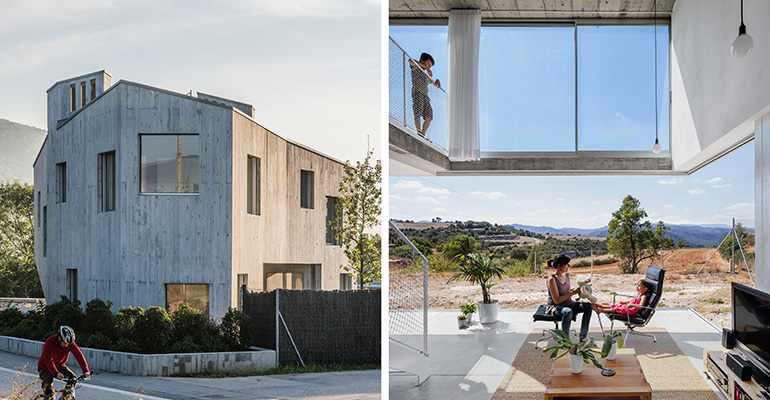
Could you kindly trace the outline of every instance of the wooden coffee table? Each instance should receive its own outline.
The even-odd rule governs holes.
[[[564,356],[553,363],[546,386],[545,400],[590,399],[614,399],[618,400],[643,399],[651,400],[651,389],[644,375],[634,349],[619,349],[615,360],[598,359],[605,368],[613,368],[616,372],[615,376],[609,377],[601,376],[601,371],[592,364],[584,364],[581,374],[573,374],[570,369],[568,356]]]

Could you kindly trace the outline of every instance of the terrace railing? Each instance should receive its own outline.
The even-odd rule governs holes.
[[[410,60],[416,61],[394,41],[391,36],[389,43],[389,115],[392,124],[397,124],[408,129],[418,137],[422,137],[416,126],[413,107],[412,86],[413,78]],[[443,88],[438,88],[433,85],[428,84],[428,95],[433,112],[433,118],[424,136],[426,140],[446,151],[447,145],[447,94]],[[433,80],[426,72],[418,68],[415,73],[421,73],[432,82]]]

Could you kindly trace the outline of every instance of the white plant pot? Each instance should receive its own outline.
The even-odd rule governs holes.
[[[618,345],[617,342],[613,341],[613,343],[611,349],[606,358],[608,360],[614,360],[616,357],[618,349]]]
[[[471,325],[472,321],[472,317],[473,316],[469,315],[464,319],[458,319],[458,328],[461,329],[465,329],[469,327]]]
[[[485,324],[493,323],[497,321],[498,317],[499,304],[497,300],[492,300],[493,302],[489,304],[486,304],[481,301],[478,304],[478,311],[480,323]]]
[[[583,357],[579,355],[577,355],[569,354],[569,359],[571,372],[574,374],[578,374],[582,372],[582,368],[584,363],[583,361]]]

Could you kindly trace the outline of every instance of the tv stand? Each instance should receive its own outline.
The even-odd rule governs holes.
[[[703,354],[704,368],[707,375],[727,399],[750,400],[770,400],[770,394],[757,383],[753,379],[749,381],[741,381],[739,377],[729,369],[726,363],[726,353],[730,351],[721,347],[704,347],[704,356]],[[740,354],[738,350],[731,350],[736,352]]]

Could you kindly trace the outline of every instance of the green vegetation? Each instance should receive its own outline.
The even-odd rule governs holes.
[[[232,372],[204,370],[204,372],[193,374],[176,374],[171,376],[178,377],[210,378],[214,379],[236,377],[276,375],[331,372],[352,371],[371,370],[380,369],[382,365],[376,364],[366,364],[364,365],[308,365],[304,367],[300,366],[288,366],[273,368],[263,371],[254,371]]]
[[[184,305],[171,314],[161,307],[139,308],[123,308],[115,315],[110,310],[111,303],[96,299],[89,301],[83,311],[78,300],[72,301],[63,296],[60,301],[44,306],[40,312],[33,311],[23,315],[16,307],[0,311],[0,335],[10,336],[43,341],[58,331],[59,325],[69,325],[76,331],[78,344],[84,347],[138,353],[162,353],[239,351],[253,344],[252,324],[250,318],[238,310],[230,308],[219,325],[199,311]]]
[[[647,217],[647,213],[641,208],[639,200],[629,195],[624,199],[620,208],[612,214],[612,219],[609,224],[607,242],[608,248],[617,258],[625,260],[619,264],[622,273],[637,273],[639,264],[643,260],[657,256],[660,248],[673,248],[673,241],[665,236],[665,231],[671,229],[660,220],[654,229],[649,221],[642,222],[643,218]]]
[[[707,299],[703,299],[699,301],[702,302],[713,304],[723,304],[725,303],[723,299],[709,298]]]
[[[381,207],[381,160],[371,163],[373,150],[369,150],[363,162],[358,161],[354,167],[347,162],[343,169],[345,174],[339,187],[340,195],[336,210],[339,220],[330,222],[331,228],[337,231],[337,237],[343,245],[345,254],[348,259],[348,264],[341,265],[344,270],[352,273],[355,277],[359,289],[363,289],[365,285],[381,280],[381,264],[380,235],[367,233],[380,223]]]
[[[17,182],[7,183],[0,182],[0,297],[32,297],[39,298],[44,297],[34,259],[34,240],[33,203],[34,187],[26,184],[22,185]]]

